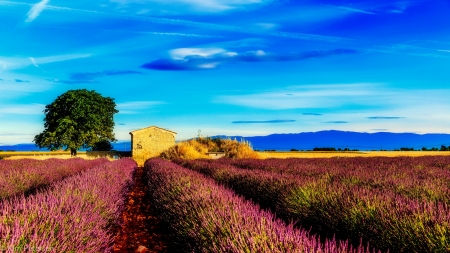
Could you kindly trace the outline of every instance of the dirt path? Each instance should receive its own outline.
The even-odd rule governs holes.
[[[115,238],[115,243],[113,252],[130,252],[151,253],[156,252],[160,253],[164,252],[172,252],[169,247],[167,232],[157,218],[152,215],[151,203],[145,176],[144,175],[143,168],[138,168],[135,177],[135,184],[127,199],[127,206],[122,216],[125,222],[121,230]]]

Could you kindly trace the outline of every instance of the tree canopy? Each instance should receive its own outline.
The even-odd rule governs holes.
[[[39,148],[47,148],[50,150],[57,150],[63,148],[70,150],[73,155],[76,155],[76,150],[83,148],[92,148],[98,143],[108,141],[116,141],[113,131],[114,125],[113,115],[118,112],[114,99],[109,97],[105,97],[94,91],[89,91],[85,89],[79,90],[70,90],[59,96],[50,104],[46,106],[44,112],[45,116],[44,121],[45,130],[41,133],[35,136],[34,141]]]
[[[91,149],[91,151],[111,151],[113,148],[112,144],[107,140],[102,140],[104,141],[100,141],[96,143],[95,143]]]

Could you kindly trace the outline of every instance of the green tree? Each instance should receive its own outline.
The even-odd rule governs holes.
[[[94,151],[111,151],[113,148],[112,144],[107,140],[103,140],[94,144],[94,145],[91,150]]]
[[[63,148],[70,150],[72,155],[76,156],[76,151],[81,148],[90,148],[102,141],[116,141],[113,131],[114,126],[113,115],[118,112],[113,98],[105,97],[94,91],[89,91],[84,88],[79,90],[70,90],[59,96],[50,104],[46,106],[44,112],[45,116],[44,123],[45,130],[41,133],[35,136],[34,141],[40,148],[47,148],[50,150],[57,150]]]

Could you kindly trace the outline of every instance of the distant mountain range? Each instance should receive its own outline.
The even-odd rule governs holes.
[[[329,131],[308,132],[283,134],[273,134],[265,136],[255,136],[251,137],[237,136],[215,136],[218,137],[225,137],[240,140],[248,140],[256,150],[273,150],[284,151],[293,149],[302,150],[311,150],[315,148],[331,147],[332,148],[367,150],[393,150],[403,148],[408,148],[421,149],[423,146],[429,149],[435,147],[440,148],[441,145],[450,146],[450,134],[426,134],[404,133],[391,133],[387,132],[371,133],[329,130]],[[39,150],[46,151],[46,149],[39,149],[32,143],[22,144],[4,146],[0,146],[0,150],[31,151]],[[131,146],[131,142],[123,142],[113,143],[114,149],[120,151],[130,151]]]
[[[292,149],[303,150],[311,150],[315,148],[328,147],[346,149],[344,148],[363,150],[393,150],[402,148],[407,148],[422,149],[423,146],[429,149],[435,147],[440,148],[441,145],[450,146],[450,134],[426,134],[404,133],[393,133],[387,132],[369,133],[329,130],[330,131],[309,132],[285,134],[273,134],[265,136],[244,137],[240,136],[227,136],[239,140],[243,139],[249,141],[255,150],[288,150]]]

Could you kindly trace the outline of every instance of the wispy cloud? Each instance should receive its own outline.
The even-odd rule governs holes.
[[[380,89],[380,84],[374,83],[357,83],[353,84],[323,84],[298,86],[290,87],[276,91],[244,95],[239,95],[219,96],[213,99],[213,102],[237,105],[256,108],[261,108],[271,110],[279,110],[303,108],[307,110],[313,108],[335,108],[344,106],[348,104],[379,104],[373,99],[380,94],[376,89]],[[286,96],[287,93],[294,94],[291,96]]]
[[[117,103],[117,108],[121,114],[134,114],[138,112],[139,110],[143,110],[151,108],[160,105],[165,104],[165,102],[161,101],[133,101],[129,102]]]
[[[371,117],[366,117],[369,119],[375,119],[373,120],[382,119],[380,120],[384,119],[389,120],[402,119],[406,117],[396,117],[380,116],[373,116]]]
[[[34,135],[34,134],[18,133],[1,133],[0,136],[13,136],[28,135]],[[0,143],[0,144],[4,144],[5,143]]]
[[[401,1],[379,1],[372,3],[363,3],[366,1],[359,1],[358,6],[338,5],[324,5],[327,6],[332,7],[350,12],[366,14],[372,15],[381,13],[382,14],[386,13],[391,14],[389,13],[398,14],[402,14],[410,7],[414,5],[424,1],[425,0],[415,0],[411,1],[403,0],[405,1],[399,0]]]
[[[167,11],[172,12],[176,11],[175,13],[197,12],[204,13],[215,13],[222,12],[245,9],[245,8],[263,6],[274,1],[275,0],[232,0],[234,1],[226,0],[173,0],[169,1],[163,0],[150,0],[154,4],[158,4],[155,6],[159,9],[160,8],[167,12]],[[147,2],[139,0],[112,0],[110,1],[121,4],[122,6],[126,6],[130,4],[146,4],[147,7],[148,1]]]
[[[59,62],[77,59],[90,57],[92,54],[66,54],[62,55],[57,55],[42,57],[0,57],[0,68],[3,68],[3,72],[5,70],[19,69],[32,65],[38,67],[41,65],[50,63]]]
[[[27,80],[15,79],[15,82],[20,83],[29,82],[31,82]]]
[[[134,74],[142,74],[142,72],[129,70],[118,70],[116,71],[109,71],[93,72],[89,72],[73,73],[69,78],[69,80],[51,79],[45,79],[48,81],[56,83],[73,84],[92,83],[90,84],[101,83],[98,81],[94,79],[97,78],[105,76],[127,75]]]
[[[35,67],[39,68],[39,65],[38,65],[33,57],[28,57]]]
[[[329,122],[324,122],[322,123],[333,124],[345,124],[350,122],[346,121],[327,121]]]
[[[70,76],[70,79],[77,80],[89,80],[100,77],[107,76],[123,75],[138,74],[142,74],[142,72],[130,70],[120,70],[116,71],[109,71],[93,72],[89,72],[75,73]]]
[[[44,79],[50,82],[56,83],[69,84],[85,84],[87,83],[92,84],[96,84],[100,83],[99,81],[91,80],[63,80],[55,78],[56,79]]]
[[[366,14],[370,14],[372,15],[376,13],[362,9],[354,8],[355,7],[343,6],[328,5],[324,5],[327,6],[343,10],[350,12],[361,13]]]
[[[372,129],[370,130],[377,131],[387,131],[388,129],[383,128],[379,128],[377,129]]]
[[[48,0],[42,0],[42,1],[34,5],[33,6],[29,11],[27,14],[27,19],[24,21],[27,23],[29,23],[36,19],[44,9],[48,3],[50,1]]]
[[[37,103],[33,104],[16,104],[8,105],[8,104],[0,106],[0,115],[5,114],[21,114],[26,115],[43,114],[43,110],[45,109],[45,105],[41,104],[35,104]]]
[[[13,94],[22,94],[22,95],[30,93],[42,92],[47,90],[52,86],[49,84],[44,83],[46,82],[40,82],[37,80],[31,80],[34,82],[25,82],[18,84],[17,84],[15,80],[6,79],[2,79],[4,80],[0,86],[0,98],[4,96],[6,97],[11,96],[13,96]]]
[[[318,116],[321,116],[323,114],[317,113],[302,113],[302,115]]]
[[[348,11],[353,12],[368,14],[376,14],[372,12],[359,9],[345,6],[338,6],[337,8]]]
[[[358,52],[358,51],[350,49],[339,49],[324,51],[314,51],[298,52],[287,54],[282,54],[266,52],[262,50],[250,51],[239,53],[216,48],[181,48],[170,51],[171,58],[163,59],[159,59],[142,65],[141,67],[146,69],[159,70],[179,71],[182,70],[201,70],[216,69],[220,64],[228,62],[253,62],[276,61],[297,61],[315,58],[321,58],[335,55],[354,54]]]
[[[191,33],[187,33],[167,32],[162,32],[142,31],[132,31],[114,30],[102,30],[100,31],[113,32],[125,33],[140,34],[149,34],[154,35],[173,36],[189,37],[206,38],[222,38],[225,36],[215,35],[199,34]]]
[[[420,0],[418,1],[398,1],[394,2],[392,7],[389,8],[387,12],[391,13],[400,14],[404,13],[406,9],[412,5],[413,5],[414,2],[420,2]]]
[[[49,63],[60,62],[65,61],[78,59],[91,57],[93,55],[89,54],[65,54],[63,55],[56,55],[52,56],[42,57],[35,58],[35,61],[40,64],[45,64]]]
[[[335,42],[352,41],[346,38],[331,36],[327,36],[316,34],[298,33],[278,31],[250,29],[246,27],[223,25],[218,24],[178,19],[155,17],[140,15],[131,15],[89,10],[47,5],[40,6],[40,8],[57,11],[65,11],[89,13],[94,14],[120,18],[130,20],[136,20],[156,24],[161,24],[172,25],[205,29],[215,31],[224,31],[255,35],[260,35],[293,39],[313,41]],[[8,1],[0,1],[0,5],[5,5],[9,6],[18,5],[30,5],[32,4]],[[45,0],[43,1],[49,2]]]
[[[234,121],[231,123],[236,124],[265,124],[270,123],[268,124],[279,123],[289,123],[297,121],[295,120],[267,120],[265,121]]]

